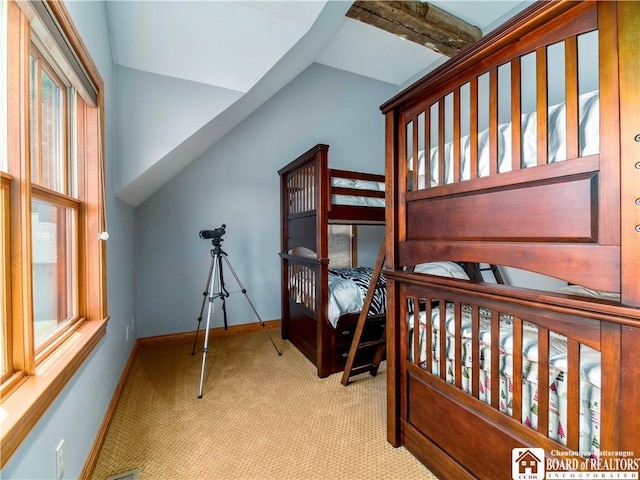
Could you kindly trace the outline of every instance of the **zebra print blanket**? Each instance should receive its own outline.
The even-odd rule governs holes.
[[[331,324],[335,327],[340,316],[347,313],[356,313],[362,310],[368,287],[373,274],[373,269],[368,267],[354,267],[350,268],[329,269],[329,294],[328,317]],[[381,273],[368,315],[384,314],[386,310],[386,280]]]

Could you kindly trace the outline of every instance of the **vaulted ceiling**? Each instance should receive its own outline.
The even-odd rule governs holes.
[[[193,128],[192,135],[186,132],[165,152],[156,153],[157,158],[147,159],[141,168],[131,169],[117,181],[116,194],[136,207],[182,168],[192,161],[312,63],[316,62],[402,87],[442,63],[451,52],[425,41],[431,49],[400,33],[395,34],[363,22],[354,11],[354,2],[305,0],[265,1],[117,1],[107,1],[113,61],[118,66],[219,88],[225,99],[204,123]],[[485,34],[531,2],[471,0],[434,0],[430,20],[446,15]],[[134,161],[122,151],[120,162]],[[444,32],[445,39],[453,34]],[[393,4],[398,2],[371,2]]]

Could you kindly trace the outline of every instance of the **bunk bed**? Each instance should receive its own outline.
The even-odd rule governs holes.
[[[383,175],[333,169],[328,168],[328,145],[318,144],[278,171],[281,179],[281,226],[282,338],[287,339],[303,353],[317,368],[318,376],[323,377],[343,370],[345,365],[362,302],[373,270],[363,267],[332,269],[329,260],[329,224],[365,225],[385,225],[385,191]],[[374,308],[370,311],[372,336],[385,327],[386,292],[383,278],[378,281]],[[353,291],[353,296],[344,301],[337,292]]]
[[[513,474],[540,478],[532,468],[518,465],[518,455],[537,454],[540,468],[603,472],[624,464],[637,473],[638,466],[623,459],[640,457],[640,292],[639,269],[640,261],[640,95],[637,85],[640,63],[635,47],[640,39],[637,24],[640,12],[637,2],[538,2],[381,106],[386,119],[386,174],[388,189],[386,216],[387,344],[387,437],[392,446],[404,445],[434,473],[444,478],[516,478]],[[418,263],[443,261],[495,263],[563,280],[567,286],[555,291],[415,274],[408,267]]]

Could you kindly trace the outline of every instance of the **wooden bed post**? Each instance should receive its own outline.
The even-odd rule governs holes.
[[[399,330],[396,325],[397,319],[397,293],[395,281],[387,281],[387,316],[386,327],[387,377],[387,441],[395,447],[399,447],[401,443],[401,423],[400,412],[401,401],[400,386],[401,378],[398,355],[400,346]],[[398,256],[396,250],[398,243],[398,216],[402,214],[398,209],[396,191],[399,187],[398,173],[396,169],[398,164],[395,157],[397,136],[396,128],[397,120],[397,110],[392,110],[385,115],[385,152],[386,162],[385,169],[386,189],[386,202],[385,215],[386,225],[384,242],[386,251],[385,258],[387,268],[392,270],[396,269]]]
[[[640,61],[637,47],[640,40],[640,4],[636,2],[613,2],[617,8],[618,48],[620,69],[620,122],[621,160],[620,164],[621,198],[621,269],[622,303],[640,307],[640,131],[640,110],[638,106],[640,101]]]
[[[621,184],[621,302],[640,307],[640,113],[638,106],[640,99],[640,60],[637,49],[640,38],[640,2],[615,2],[617,10],[618,48],[620,70]],[[634,451],[637,457],[640,451],[640,418],[636,413],[640,408],[640,353],[638,347],[640,343],[640,328],[623,326],[622,331],[622,341],[620,357],[624,359],[620,375],[622,384],[620,395],[625,400],[620,406],[619,417],[623,419],[619,433],[619,450]]]

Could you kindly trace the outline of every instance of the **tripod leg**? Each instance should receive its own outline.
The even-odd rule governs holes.
[[[222,300],[222,304],[221,306],[223,314],[224,329],[227,330],[228,328],[227,314],[226,307],[226,303],[225,298],[229,296],[229,294],[225,287],[223,272],[223,266],[221,261],[218,261],[219,273],[219,294]]]
[[[200,326],[204,310],[206,299],[209,294],[208,290],[209,290],[214,266],[215,262],[215,258],[212,252],[212,259],[205,286],[205,290],[203,291],[203,295],[201,307],[199,315],[197,319],[197,328],[194,340],[193,347],[191,355],[194,356]]]
[[[227,257],[223,256],[226,262],[236,281],[240,287],[242,292],[247,300],[251,308],[258,319],[263,329],[279,355],[282,355],[282,353],[278,348],[275,343],[268,331],[264,322],[261,318],[258,312],[253,304],[250,299],[245,289]]]
[[[208,350],[208,343],[210,323],[214,299],[217,297],[214,294],[214,286],[216,282],[216,271],[213,265],[217,262],[220,263],[220,257],[216,255],[213,257],[212,266],[208,292],[208,299],[209,303],[208,307],[205,337],[201,372],[198,398],[202,398],[206,358]]]

